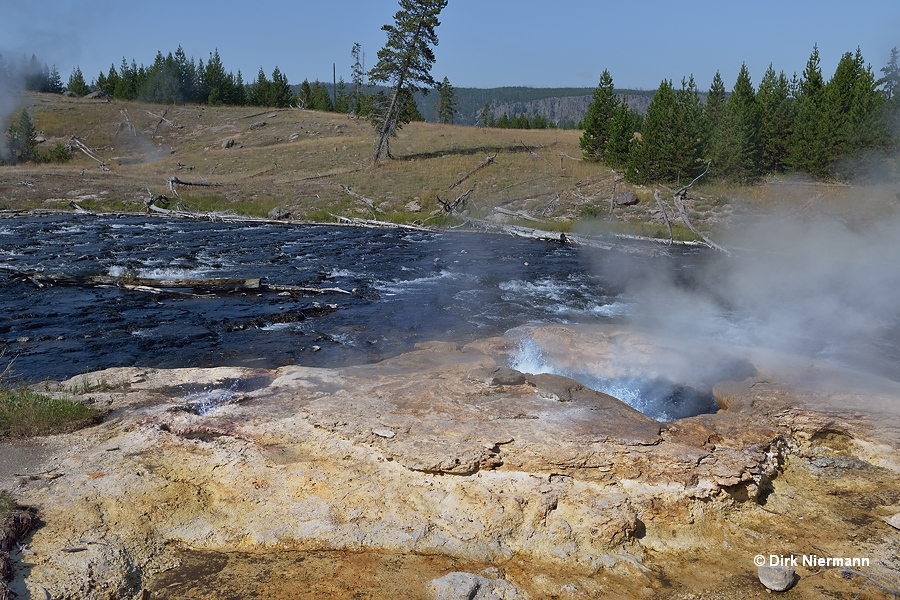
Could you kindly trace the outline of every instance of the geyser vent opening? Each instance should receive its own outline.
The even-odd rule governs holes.
[[[719,408],[712,393],[712,384],[692,384],[678,383],[664,377],[636,376],[608,377],[582,369],[561,368],[545,357],[541,349],[533,339],[527,337],[521,341],[518,353],[514,356],[510,366],[519,371],[533,374],[548,373],[566,376],[592,389],[615,397],[648,416],[660,421],[670,421],[691,416],[716,412]],[[740,373],[734,373],[739,380],[747,376],[742,372],[748,369],[752,370],[752,366],[741,363]]]

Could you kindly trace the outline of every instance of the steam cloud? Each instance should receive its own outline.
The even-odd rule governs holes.
[[[896,215],[875,224],[855,227],[841,220],[825,216],[800,219],[777,214],[737,228],[724,242],[736,250],[732,256],[718,256],[694,273],[676,273],[657,264],[622,263],[604,269],[607,275],[619,280],[636,303],[636,321],[674,340],[707,337],[727,344],[769,348],[844,364],[900,380],[900,219]]]

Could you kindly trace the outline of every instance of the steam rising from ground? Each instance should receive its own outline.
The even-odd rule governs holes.
[[[720,255],[694,273],[676,273],[657,264],[637,264],[631,261],[603,267],[606,274],[617,279],[635,301],[635,319],[670,339],[705,337],[730,344],[763,347],[847,364],[900,380],[900,221],[896,214],[873,224],[854,226],[838,218],[823,216],[801,218],[775,215],[736,228],[724,242],[735,250],[731,256]]]
[[[20,93],[23,88],[21,81],[11,79],[9,76],[0,76],[0,162],[6,160],[8,153],[6,133],[10,118],[20,103]]]

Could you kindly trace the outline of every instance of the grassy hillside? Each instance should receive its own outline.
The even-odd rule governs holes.
[[[490,216],[495,206],[549,220],[549,227],[565,229],[575,220],[595,219],[615,228],[633,228],[640,233],[663,234],[664,227],[650,188],[626,186],[604,165],[581,162],[578,130],[517,131],[417,123],[406,125],[392,144],[395,160],[375,168],[370,164],[374,137],[370,124],[337,114],[291,109],[263,111],[249,107],[163,106],[127,102],[75,99],[52,95],[31,95],[20,98],[49,147],[76,136],[107,165],[108,171],[80,152],[67,165],[33,164],[0,167],[0,209],[44,208],[69,209],[72,201],[86,209],[141,211],[150,195],[173,195],[166,184],[170,178],[213,185],[206,187],[176,186],[185,207],[196,210],[228,210],[247,215],[264,216],[277,206],[290,211],[293,219],[330,220],[329,214],[431,224],[439,222],[440,199],[452,201],[473,186],[468,205],[471,215]],[[759,186],[741,189],[710,185],[699,190],[688,209],[696,224],[711,232],[727,221],[736,210],[766,208],[788,196],[804,201],[814,194],[805,186],[787,194],[784,186]],[[607,212],[612,192],[634,191],[641,202]],[[846,189],[830,187],[813,190],[816,198],[840,203]],[[496,159],[452,190],[450,186],[491,155]],[[346,192],[346,188],[372,201],[372,205]]]

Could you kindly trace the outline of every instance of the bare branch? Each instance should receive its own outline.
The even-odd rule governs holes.
[[[76,137],[72,136],[71,140],[75,147],[82,152],[92,159],[99,163],[100,169],[105,171],[109,171],[109,168],[106,166],[105,162],[100,159],[84,144]]]
[[[670,244],[673,240],[673,233],[671,223],[669,219],[667,211],[658,190],[654,190],[654,198],[656,201],[660,211],[662,214],[668,231]]]
[[[475,173],[488,165],[492,164],[497,155],[489,156],[477,166],[473,169],[468,172],[462,177],[449,186],[448,190],[451,190],[456,187],[467,179]]]
[[[475,184],[464,193],[456,198],[453,202],[445,201],[439,197],[437,199],[443,206],[446,213],[450,214],[459,208],[464,208],[469,195],[475,190]]]
[[[375,212],[381,212],[375,205],[374,201],[371,199],[352,191],[349,186],[341,185],[341,189],[346,193],[356,198],[365,204],[371,209]]]

